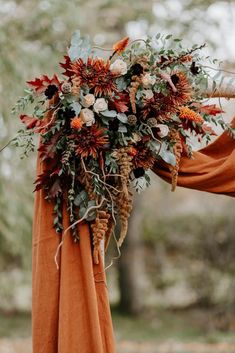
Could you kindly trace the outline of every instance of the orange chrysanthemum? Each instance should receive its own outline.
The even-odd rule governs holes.
[[[185,73],[181,72],[176,72],[171,75],[172,82],[173,82],[175,86],[177,91],[175,92],[171,92],[165,99],[165,104],[175,109],[183,105],[184,105],[191,100],[192,92],[192,87]]]
[[[129,42],[129,37],[126,37],[124,38],[113,45],[113,49],[115,53],[121,54],[125,49],[127,46]]]
[[[184,120],[188,120],[194,122],[198,124],[203,124],[204,122],[204,120],[199,114],[187,107],[181,107],[179,110],[179,115],[180,119]]]
[[[169,91],[167,95],[160,93],[155,93],[153,98],[145,101],[142,110],[142,115],[144,119],[148,118],[153,117],[157,118],[159,122],[168,121],[171,114],[177,113],[179,107],[187,104],[191,100],[192,90],[191,84],[188,80],[186,75],[182,72],[174,72],[170,78],[176,89],[175,93],[172,89],[169,84]]]
[[[108,144],[109,140],[108,141],[108,136],[105,129],[98,128],[97,124],[92,126],[92,127],[82,129],[78,136],[77,137],[76,150],[76,154],[80,156],[81,157],[86,158],[91,157],[95,159],[98,157],[98,153],[100,149],[104,148],[104,146]]]
[[[104,61],[103,59],[93,58],[88,58],[86,64],[82,59],[78,59],[75,63],[71,63],[71,70],[75,79],[79,82],[80,86],[87,85],[90,89],[94,89],[94,94],[97,96],[108,96],[112,95],[112,93],[116,91],[116,86],[114,82],[114,76],[110,69],[110,61]]]
[[[81,119],[82,118],[76,117],[74,118],[73,118],[70,124],[71,128],[76,130],[80,130],[82,128],[83,122]]]

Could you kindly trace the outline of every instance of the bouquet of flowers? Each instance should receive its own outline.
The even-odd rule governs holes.
[[[181,40],[159,34],[151,38],[129,42],[129,38],[122,39],[110,49],[110,57],[102,57],[96,56],[103,48],[92,47],[88,39],[80,37],[80,31],[75,31],[68,52],[60,66],[64,69],[61,79],[55,74],[51,79],[46,75],[28,82],[29,87],[26,91],[26,96],[18,100],[17,107],[25,107],[28,102],[35,106],[31,115],[23,114],[19,117],[25,125],[24,129],[19,131],[17,143],[25,147],[25,154],[34,149],[33,135],[40,134],[39,156],[44,162],[44,172],[36,177],[36,190],[44,189],[45,198],[54,203],[54,225],[56,232],[63,233],[62,208],[65,202],[69,215],[74,242],[79,240],[79,231],[76,225],[82,221],[89,223],[93,240],[93,260],[97,264],[100,242],[103,238],[107,246],[118,219],[120,226],[118,246],[122,244],[127,232],[128,222],[132,207],[132,190],[140,191],[150,184],[149,172],[155,163],[168,163],[172,176],[172,190],[176,186],[180,160],[184,153],[190,158],[192,154],[191,136],[208,141],[214,133],[211,122],[217,124],[233,133],[233,129],[224,122],[221,116],[222,110],[216,106],[205,104],[210,76],[203,66],[204,58],[197,54],[205,45],[184,49]]]

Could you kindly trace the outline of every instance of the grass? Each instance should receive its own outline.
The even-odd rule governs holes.
[[[160,342],[172,340],[172,341],[187,342],[196,342],[213,343],[230,342],[235,343],[235,332],[229,332],[219,331],[210,327],[210,323],[207,319],[207,313],[197,309],[192,310],[180,311],[164,310],[160,308],[155,308],[150,312],[146,312],[142,317],[133,319],[127,316],[121,315],[115,310],[113,310],[113,319],[117,340],[127,340],[139,342],[147,342],[156,341]]]
[[[10,313],[8,314],[0,313],[0,338],[6,337],[9,338],[27,337],[31,336],[31,318],[30,314],[22,313]]]
[[[183,342],[201,342],[208,343],[235,342],[235,332],[223,332],[211,329],[208,320],[208,316],[206,312],[198,309],[183,311],[164,310],[160,308],[155,308],[150,311],[144,313],[142,317],[132,319],[128,316],[122,315],[114,308],[112,311],[114,327],[117,341],[154,342],[174,341]],[[6,314],[0,313],[0,338],[5,338],[30,337],[31,333],[31,318],[29,314]]]

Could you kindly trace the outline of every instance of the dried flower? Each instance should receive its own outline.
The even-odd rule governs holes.
[[[187,107],[181,107],[179,110],[179,116],[181,118],[179,119],[192,121],[198,124],[203,124],[204,122],[204,120],[199,114]]]
[[[167,136],[169,132],[169,127],[167,125],[163,124],[158,124],[155,126],[158,130],[158,132],[157,133],[159,137],[163,138]]]
[[[156,118],[153,117],[148,119],[147,120],[148,127],[149,125],[151,128],[156,126],[157,124],[158,123]]]
[[[118,59],[114,61],[110,66],[110,70],[115,76],[119,76],[124,75],[127,73],[127,66],[126,62],[120,59]]]
[[[124,38],[113,45],[113,51],[116,53],[120,54],[124,51],[127,46],[129,42],[129,37],[126,37]]]
[[[100,98],[96,99],[96,100],[93,107],[95,112],[98,113],[102,111],[104,111],[108,109],[108,105],[105,99],[103,98]]]
[[[86,94],[82,99],[81,104],[84,106],[82,107],[88,108],[94,104],[95,102],[95,96],[92,94]]]
[[[81,58],[71,64],[71,70],[74,76],[79,82],[80,86],[87,85],[90,89],[94,89],[94,93],[97,97],[103,95],[108,96],[112,95],[116,90],[116,86],[114,82],[115,77],[110,70],[110,61],[105,61],[99,58],[93,58],[89,57],[86,63]]]
[[[150,89],[146,89],[148,90],[143,90],[143,94],[147,100],[152,99],[154,96],[154,94],[152,90]]]
[[[182,72],[176,72],[171,76],[171,80],[173,78],[177,92],[171,92],[171,94],[162,99],[162,103],[164,103],[167,107],[168,108],[169,106],[169,112],[171,112],[176,111],[178,107],[184,105],[188,102],[190,101],[192,93],[192,87],[188,80],[186,75]]]
[[[146,145],[141,141],[136,145],[137,154],[134,156],[132,161],[135,168],[143,167],[145,170],[152,168],[153,165],[155,161],[155,158],[152,153]]]
[[[91,157],[95,159],[98,157],[98,153],[100,149],[104,148],[104,146],[108,144],[108,137],[105,129],[100,128],[99,129],[97,125],[93,125],[89,128],[86,128],[82,129],[77,137],[76,148],[76,154],[80,157],[86,158]]]
[[[76,130],[80,130],[82,127],[84,123],[81,118],[77,117],[76,117],[72,119],[70,125],[72,129]]]
[[[67,82],[64,82],[61,87],[61,89],[64,94],[67,94],[71,93],[72,88],[71,83]]]
[[[85,109],[82,109],[80,113],[80,117],[83,122],[86,126],[90,126],[94,124],[95,122],[94,112],[91,110],[87,108],[83,108]]]
[[[149,73],[146,73],[142,78],[142,83],[145,88],[149,88],[151,86],[155,84],[156,80],[156,78]]]
[[[132,126],[136,125],[137,121],[137,117],[136,116],[132,114],[133,115],[129,115],[128,118],[128,124]]]
[[[134,75],[138,75],[137,76],[142,74],[144,70],[142,65],[138,63],[134,64],[131,68],[132,70],[132,74]]]
[[[136,133],[136,132],[132,134],[132,139],[134,143],[140,142],[142,138],[141,137],[138,133]]]
[[[57,86],[53,84],[54,85],[49,84],[51,85],[48,85],[44,93],[46,94],[44,95],[48,98],[46,99],[52,99],[54,95],[58,92],[58,88]]]

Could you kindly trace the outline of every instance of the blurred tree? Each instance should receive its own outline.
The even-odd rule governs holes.
[[[1,147],[13,136],[20,125],[17,118],[10,115],[11,108],[18,96],[22,94],[22,88],[26,80],[46,72],[60,71],[57,64],[64,52],[71,34],[75,29],[80,28],[83,33],[89,33],[95,44],[103,46],[114,42],[119,38],[127,34],[133,38],[160,32],[172,32],[177,35],[185,37],[186,41],[201,42],[207,41],[213,44],[214,48],[218,45],[228,51],[227,42],[221,29],[222,22],[231,20],[233,1],[189,0],[144,1],[136,0],[75,0],[71,2],[65,2],[61,0],[0,0],[0,130]],[[32,206],[32,189],[34,158],[23,162],[19,160],[19,153],[8,147],[0,156],[0,198],[1,202],[0,227],[0,244],[6,244],[0,247],[0,255],[4,252],[3,262],[13,264],[12,256],[16,259],[20,258],[20,264],[29,268],[30,258],[30,249]],[[132,262],[125,265],[134,266],[139,260],[138,256],[132,255]],[[129,232],[130,242],[139,241],[137,236],[131,240],[133,232]],[[216,14],[221,10],[223,14],[223,19]],[[136,222],[133,217],[132,224]]]

